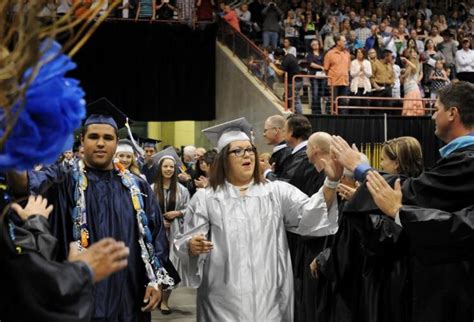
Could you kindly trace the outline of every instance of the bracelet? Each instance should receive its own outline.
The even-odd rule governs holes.
[[[333,181],[329,180],[326,176],[324,183],[324,186],[330,189],[336,189],[339,184],[340,181]]]

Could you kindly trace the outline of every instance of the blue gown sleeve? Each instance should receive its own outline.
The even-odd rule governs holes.
[[[152,233],[154,250],[157,257],[161,263],[168,261],[168,240],[166,236],[166,232],[163,225],[162,217],[161,212],[153,192],[150,186],[144,182],[143,183],[142,192],[147,196],[145,199],[145,211],[148,218],[149,229]]]
[[[51,186],[64,180],[69,172],[65,167],[55,164],[50,166],[46,167],[41,170],[37,171],[32,170],[28,171],[28,189],[31,194],[42,194],[46,192]]]

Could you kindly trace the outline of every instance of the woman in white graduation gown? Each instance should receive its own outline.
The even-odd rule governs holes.
[[[219,153],[211,170],[210,187],[197,191],[186,210],[183,234],[175,239],[175,246],[187,269],[187,275],[198,289],[197,302],[197,321],[293,321],[293,281],[291,265],[285,230],[289,230],[303,235],[320,236],[334,234],[337,230],[337,202],[335,198],[335,188],[343,170],[331,160],[326,160],[325,172],[329,179],[319,191],[310,198],[296,188],[284,182],[266,182],[260,175],[257,152],[250,139],[250,126],[244,118],[203,130],[212,141],[216,142]]]

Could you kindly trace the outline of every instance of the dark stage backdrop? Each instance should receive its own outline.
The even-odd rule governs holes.
[[[384,116],[346,116],[342,115],[336,116],[325,116],[307,115],[312,125],[314,132],[318,131],[322,131],[342,136],[351,144],[356,143],[359,147],[361,143],[384,143]],[[432,167],[439,158],[439,154],[438,150],[443,146],[442,142],[434,135],[435,127],[434,121],[429,117],[414,117],[388,116],[387,125],[387,137],[390,139],[401,136],[412,136],[418,139],[422,145],[425,167]]]
[[[131,119],[141,121],[209,120],[215,119],[215,45],[217,28],[215,24],[203,25],[194,30],[185,25],[177,24],[118,21],[113,21],[102,24],[93,36],[74,58],[79,68],[70,75],[79,79],[87,94],[87,101],[90,102],[104,95],[126,112]]]

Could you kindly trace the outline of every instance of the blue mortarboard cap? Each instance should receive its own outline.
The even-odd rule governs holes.
[[[87,126],[91,124],[107,124],[118,130],[124,127],[127,120],[127,116],[118,108],[106,98],[103,97],[87,105],[88,116],[83,126]],[[130,119],[129,121],[130,125],[131,123]]]

